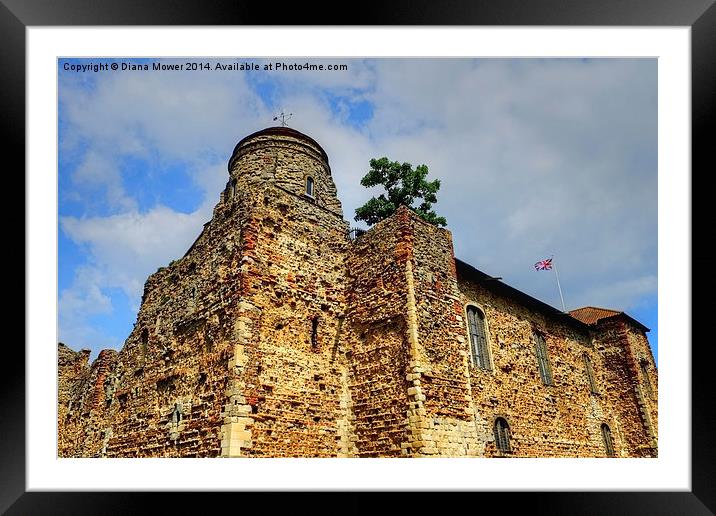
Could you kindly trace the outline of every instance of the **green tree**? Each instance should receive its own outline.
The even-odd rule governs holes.
[[[420,165],[413,169],[410,163],[391,162],[386,156],[379,159],[371,159],[369,163],[371,168],[361,180],[361,185],[368,187],[382,185],[385,189],[386,193],[373,197],[362,206],[356,209],[355,221],[365,221],[368,225],[372,225],[390,216],[402,205],[408,207],[423,219],[434,225],[445,226],[447,223],[445,218],[437,215],[432,209],[432,205],[437,202],[436,194],[440,187],[440,181],[436,179],[429,182],[425,180],[429,170],[426,165]],[[415,202],[421,202],[417,207],[413,206]]]

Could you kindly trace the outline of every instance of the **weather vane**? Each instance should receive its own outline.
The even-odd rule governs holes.
[[[292,114],[293,113],[289,113],[287,116],[283,111],[281,113],[273,118],[274,121],[279,120],[280,120],[281,124],[281,126],[286,127],[287,125],[287,121],[291,118]]]

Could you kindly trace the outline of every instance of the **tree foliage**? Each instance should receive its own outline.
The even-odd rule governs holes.
[[[434,225],[445,226],[447,223],[445,218],[437,215],[432,209],[432,205],[437,202],[436,194],[440,187],[440,180],[427,181],[428,167],[424,165],[418,165],[414,170],[410,163],[391,162],[387,157],[370,160],[370,170],[361,180],[361,185],[368,187],[383,185],[385,193],[372,198],[356,210],[355,221],[365,221],[368,225],[372,225],[390,216],[402,205],[408,207],[423,219]]]

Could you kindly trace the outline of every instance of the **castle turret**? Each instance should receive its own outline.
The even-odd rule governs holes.
[[[287,127],[270,127],[254,133],[244,138],[236,145],[228,164],[230,177],[226,191],[230,196],[238,190],[252,185],[269,183],[285,191],[307,199],[319,206],[332,212],[342,219],[342,209],[331,174],[327,154],[317,142],[305,134]]]
[[[229,162],[230,178],[225,203],[237,205],[240,216],[239,294],[232,317],[236,322],[232,338],[233,356],[230,360],[231,385],[228,391],[222,439],[222,455],[325,456],[349,454],[347,364],[340,344],[345,300],[345,249],[348,244],[347,229],[325,151],[311,138],[288,127],[271,127],[247,136],[238,143]]]

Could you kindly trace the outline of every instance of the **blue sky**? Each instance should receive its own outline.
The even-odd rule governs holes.
[[[65,64],[112,63],[152,63],[147,59],[59,59],[59,228],[59,340],[76,349],[120,348],[134,325],[146,276],[182,255],[208,220],[227,178],[226,164],[235,144],[249,133],[276,124],[271,119],[283,109],[294,114],[288,124],[316,139],[327,151],[346,219],[353,222],[354,210],[375,193],[359,185],[371,158],[385,156],[398,161],[429,165],[430,177],[442,179],[436,211],[447,218],[457,257],[554,306],[561,306],[553,273],[533,271],[534,262],[555,255],[567,309],[588,305],[624,310],[650,328],[649,339],[657,356],[657,61],[653,59],[289,59],[285,62],[348,65],[348,71],[121,71],[79,72],[64,70]],[[268,63],[272,60],[220,59],[221,63]],[[161,59],[163,63],[182,63],[188,60]]]

